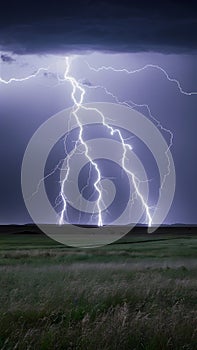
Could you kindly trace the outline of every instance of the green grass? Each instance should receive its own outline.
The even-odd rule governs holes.
[[[177,238],[164,236],[155,238],[148,236],[132,237],[125,243],[111,245],[96,249],[76,249],[63,246],[42,235],[0,235],[0,349],[34,349],[38,350],[69,349],[115,349],[158,350],[162,349],[183,350],[196,349],[197,339],[197,263],[196,256],[197,240],[196,236],[190,236]]]

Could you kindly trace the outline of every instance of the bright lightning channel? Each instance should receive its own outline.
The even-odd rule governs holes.
[[[119,129],[115,129],[107,123],[104,115],[101,111],[96,108],[91,107],[87,107],[83,106],[84,96],[86,92],[85,89],[73,76],[69,75],[72,59],[72,57],[69,61],[69,57],[66,57],[66,69],[64,75],[64,79],[60,79],[60,81],[68,81],[72,87],[72,91],[71,95],[73,102],[74,107],[72,113],[74,116],[79,127],[79,135],[78,142],[84,146],[86,159],[87,158],[90,163],[95,169],[97,174],[97,178],[94,184],[95,189],[98,194],[97,206],[98,212],[98,226],[103,226],[102,213],[101,205],[102,199],[102,192],[99,187],[99,184],[102,178],[99,168],[96,162],[90,157],[88,147],[86,143],[83,138],[83,126],[77,114],[80,109],[84,109],[90,111],[94,111],[100,115],[103,125],[110,131],[111,135],[118,134],[121,143],[123,148],[122,167],[129,176],[131,176],[135,191],[140,200],[142,205],[145,210],[148,221],[148,226],[151,226],[152,222],[152,218],[150,213],[150,209],[143,196],[139,189],[140,181],[126,166],[126,159],[127,150],[131,151],[132,147],[128,144],[126,144],[121,133]],[[58,224],[62,225],[64,221],[64,215],[66,211],[67,205],[67,200],[64,193],[64,188],[68,178],[70,170],[68,160],[68,166],[67,170],[66,175],[61,184],[61,188],[59,196],[62,198],[63,206]],[[79,100],[75,97],[77,91],[80,95]],[[69,161],[71,156],[68,156]]]
[[[162,189],[165,182],[166,178],[170,173],[170,160],[168,154],[173,144],[173,139],[174,135],[173,135],[172,131],[166,128],[161,124],[159,120],[152,115],[150,108],[147,104],[137,104],[133,101],[130,100],[126,101],[120,101],[116,95],[115,95],[104,86],[100,85],[87,85],[85,86],[89,89],[101,89],[105,91],[106,95],[107,95],[113,98],[117,104],[124,105],[127,107],[132,108],[141,107],[139,108],[145,107],[148,112],[149,117],[156,123],[158,128],[167,133],[168,133],[169,137],[169,143],[167,148],[165,152],[166,157],[168,162],[167,171],[164,175],[162,181],[161,180],[160,191]]]
[[[72,113],[76,120],[79,127],[79,136],[78,141],[70,155],[67,158],[66,175],[61,184],[61,190],[59,196],[64,205],[59,219],[59,224],[63,224],[67,206],[67,199],[64,193],[64,188],[68,180],[70,169],[69,163],[71,158],[77,150],[78,143],[83,144],[85,151],[85,155],[91,164],[95,169],[97,174],[97,178],[94,184],[95,189],[98,193],[97,207],[99,215],[98,216],[98,226],[103,226],[101,205],[102,201],[102,192],[100,189],[101,174],[97,164],[90,158],[88,147],[83,138],[83,126],[79,119],[77,114],[80,109],[92,110],[97,112],[101,117],[103,125],[110,131],[111,135],[117,133],[122,144],[123,149],[122,166],[126,173],[131,176],[136,193],[145,209],[148,221],[148,225],[151,226],[152,222],[152,218],[150,213],[150,209],[139,190],[139,185],[141,181],[128,169],[126,167],[125,163],[127,150],[131,150],[133,148],[128,144],[126,144],[121,134],[120,130],[112,128],[105,120],[105,116],[97,108],[90,108],[83,106],[84,97],[86,92],[83,84],[78,81],[72,76],[69,75],[72,59],[66,58],[66,68],[63,79],[58,78],[59,82],[68,81],[72,87],[72,91],[71,95],[73,102],[73,109]],[[171,77],[169,75],[163,68],[157,65],[149,64],[134,70],[129,70],[125,68],[115,68],[111,66],[102,66],[97,68],[93,67],[86,61],[87,64],[90,70],[97,72],[110,70],[114,72],[130,74],[138,73],[150,68],[161,71],[166,76],[167,80],[176,84],[180,93],[188,96],[197,95],[197,92],[189,92],[184,90],[178,80]],[[170,135],[170,140],[168,148],[166,151],[166,156],[169,161],[168,152],[172,146],[173,138],[173,133],[169,130],[163,127],[159,121],[151,114],[151,110],[147,104],[137,104],[132,101],[121,101],[112,93],[103,86],[91,86],[87,85],[87,88],[103,88],[107,94],[114,98],[117,103],[125,105],[131,108],[144,107],[148,110],[149,115],[157,124],[157,126]],[[49,67],[41,67],[36,72],[25,77],[19,78],[13,77],[7,80],[0,77],[0,83],[5,84],[10,84],[14,82],[23,82],[35,78],[43,71],[48,71]],[[60,169],[60,163],[64,160],[61,160],[51,173],[49,173],[44,179],[40,180],[36,191],[33,195],[39,190],[40,183],[47,177],[51,176],[57,169]],[[165,177],[169,175],[170,171],[169,163],[168,164],[168,170],[164,177],[160,187],[160,191],[165,181]],[[75,96],[76,92],[81,93],[78,102]]]
[[[187,95],[188,96],[197,95],[197,92],[192,92],[184,91],[180,83],[177,79],[173,78],[171,78],[167,72],[161,67],[157,65],[150,64],[146,64],[146,65],[140,68],[133,70],[129,70],[125,68],[115,68],[111,66],[102,66],[97,68],[93,67],[86,61],[87,64],[90,70],[97,72],[104,71],[108,71],[110,70],[114,72],[118,72],[122,73],[125,72],[125,73],[130,75],[131,74],[139,73],[140,72],[146,70],[150,68],[155,69],[160,71],[164,74],[168,81],[172,82],[176,84],[181,94]]]
[[[82,105],[84,98],[85,93],[85,89],[81,87],[77,80],[72,76],[69,75],[70,67],[72,60],[73,59],[69,60],[69,57],[66,57],[66,69],[64,75],[64,80],[69,82],[72,87],[72,91],[71,96],[73,101],[74,107],[72,113],[74,116],[79,127],[79,136],[78,140],[85,150],[85,155],[91,164],[95,169],[97,174],[97,178],[94,184],[95,189],[98,194],[97,206],[98,212],[98,226],[103,226],[101,205],[102,199],[102,192],[99,187],[99,184],[101,180],[101,174],[98,165],[91,158],[89,154],[89,150],[87,145],[83,138],[83,126],[79,119],[77,114],[80,109]],[[63,208],[60,215],[59,224],[62,225],[64,221],[64,215],[66,211],[67,205],[67,200],[64,193],[64,188],[68,178],[70,170],[69,161],[72,155],[68,157],[68,161],[67,166],[68,164],[66,175],[61,184],[60,196],[63,202]],[[75,96],[77,90],[80,94],[78,102]]]
[[[36,77],[41,73],[39,72],[46,71],[50,68],[49,67],[45,68],[42,67],[40,68],[34,73],[25,77],[19,78],[17,78],[13,77],[7,80],[3,79],[0,76],[0,83],[7,84],[9,84],[13,82],[23,82],[31,79]]]
[[[170,77],[166,70],[161,67],[162,66],[151,64],[147,64],[144,66],[140,68],[134,70],[130,70],[125,68],[117,68],[110,66],[104,66],[104,65],[96,68],[96,67],[91,66],[88,61],[85,61],[91,71],[97,72],[106,71],[111,71],[117,73],[125,73],[129,75],[137,73],[144,71],[148,69],[153,69],[158,70],[164,74],[168,81],[176,84],[180,93],[187,96],[197,95],[197,91],[185,91],[182,87],[180,83],[177,79]],[[165,182],[166,178],[170,173],[170,161],[169,156],[168,154],[173,144],[173,139],[174,135],[173,135],[172,131],[166,128],[161,124],[159,120],[152,115],[150,108],[147,104],[137,104],[131,100],[127,101],[119,101],[119,99],[112,93],[105,88],[107,87],[101,86],[95,86],[95,88],[100,88],[104,89],[105,93],[113,97],[118,104],[122,104],[128,106],[129,108],[144,107],[147,109],[150,118],[154,120],[159,128],[163,131],[169,134],[170,138],[170,140],[167,148],[165,152],[168,164],[167,167],[167,172],[165,173],[161,182],[160,189],[159,189],[161,193],[161,191]],[[90,86],[86,86],[89,88],[94,88],[94,86],[92,87]]]

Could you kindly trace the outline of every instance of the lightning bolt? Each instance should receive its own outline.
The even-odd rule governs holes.
[[[71,96],[73,103],[72,115],[75,117],[79,130],[78,140],[76,141],[75,146],[71,153],[66,157],[66,174],[64,178],[60,183],[61,184],[59,196],[60,200],[56,202],[56,206],[63,202],[63,207],[59,217],[59,223],[61,226],[64,222],[64,216],[67,211],[67,206],[68,200],[64,192],[65,186],[67,185],[70,173],[70,161],[72,157],[78,150],[78,146],[82,145],[84,149],[84,153],[89,162],[91,167],[95,169],[97,176],[94,186],[95,190],[98,194],[98,198],[96,203],[98,215],[98,226],[103,226],[102,211],[102,197],[101,182],[102,178],[100,170],[96,162],[90,157],[88,146],[83,137],[83,125],[78,117],[78,113],[81,108],[94,111],[100,115],[102,123],[109,131],[113,135],[117,134],[122,145],[122,167],[131,178],[135,190],[135,194],[138,196],[145,211],[149,227],[152,223],[152,218],[150,212],[150,208],[146,202],[139,188],[141,182],[130,169],[128,169],[126,165],[127,155],[132,149],[131,145],[126,143],[119,129],[114,128],[106,122],[105,116],[96,108],[89,108],[84,106],[83,104],[86,91],[83,84],[78,81],[70,74],[70,69],[73,58],[65,57],[66,67],[63,79],[57,76],[58,82],[68,82],[71,84],[72,90]],[[109,66],[102,66],[97,68],[93,67],[86,61],[87,64],[90,70],[97,72],[104,71],[112,71],[118,73],[134,74],[149,69],[159,70],[166,77],[168,81],[176,84],[180,93],[187,96],[197,95],[197,92],[193,92],[185,91],[178,80],[172,77],[161,67],[157,65],[149,64],[134,70],[129,70],[125,68],[116,68]],[[118,104],[123,104],[130,108],[144,107],[146,108],[151,119],[152,119],[156,122],[157,126],[170,135],[170,140],[168,148],[166,151],[166,156],[168,160],[168,167],[161,184],[160,191],[165,181],[166,176],[168,176],[170,172],[168,153],[173,143],[173,133],[161,125],[160,121],[153,116],[149,107],[147,104],[137,104],[131,100],[127,101],[119,101],[118,97],[108,90],[103,86],[91,86],[87,85],[86,88],[103,88],[106,94],[111,96]],[[29,80],[38,76],[41,71],[47,71],[49,67],[45,68],[41,67],[36,72],[25,77],[19,78],[13,77],[7,80],[0,77],[0,83],[5,84],[10,84],[13,82],[23,82]],[[51,172],[39,182],[37,190],[33,195],[39,190],[40,183],[47,177],[51,176],[57,169],[60,169],[61,160],[52,172]]]
[[[187,96],[197,95],[197,91],[185,91],[182,87],[180,83],[177,79],[170,77],[166,70],[161,67],[162,66],[151,64],[147,64],[144,66],[140,68],[134,70],[130,70],[125,68],[117,68],[110,66],[106,66],[102,65],[101,67],[97,67],[97,68],[90,65],[87,60],[85,62],[91,71],[97,72],[106,71],[111,71],[117,73],[125,73],[129,75],[130,75],[144,71],[148,69],[160,70],[159,71],[166,77],[168,81],[173,83],[177,86],[180,93]],[[173,144],[173,139],[174,135],[173,135],[172,131],[166,128],[161,124],[159,120],[152,115],[150,108],[147,104],[138,104],[133,101],[129,100],[130,101],[119,101],[119,99],[113,93],[106,89],[106,87],[102,86],[98,85],[100,86],[95,86],[95,88],[100,88],[104,89],[105,93],[110,96],[113,97],[116,102],[133,108],[140,107],[145,107],[148,112],[149,117],[156,123],[158,128],[167,133],[168,133],[170,139],[169,142],[168,147],[165,152],[166,157],[168,163],[166,172],[161,180],[160,191],[161,192],[167,176],[170,174],[170,160],[168,154]],[[92,88],[91,86],[87,86],[88,88]]]
[[[98,212],[98,226],[103,226],[102,213],[101,202],[102,204],[102,192],[99,185],[102,178],[101,173],[96,162],[91,158],[89,154],[89,150],[87,144],[83,138],[83,126],[77,114],[80,109],[95,111],[101,118],[102,123],[109,131],[112,136],[117,134],[119,138],[122,145],[123,152],[122,159],[122,167],[129,176],[131,176],[135,191],[140,200],[142,205],[145,210],[148,221],[148,225],[151,226],[152,222],[152,218],[150,213],[150,209],[143,196],[139,189],[140,181],[131,170],[126,167],[127,151],[131,151],[132,149],[131,145],[126,143],[125,142],[120,130],[109,125],[106,121],[106,119],[102,112],[96,108],[92,108],[86,107],[83,104],[86,91],[84,87],[73,76],[69,75],[72,60],[67,57],[65,58],[66,64],[66,68],[63,79],[59,79],[70,83],[72,87],[72,91],[71,95],[73,103],[73,109],[72,113],[74,116],[79,127],[79,134],[77,143],[83,145],[85,152],[86,157],[90,163],[95,169],[97,174],[97,178],[94,184],[95,189],[98,194],[97,206]],[[68,164],[66,175],[63,180],[61,184],[61,188],[59,196],[62,198],[63,206],[58,224],[62,225],[64,221],[64,215],[66,211],[67,205],[67,199],[64,193],[64,188],[68,179],[70,171],[69,163],[72,156],[72,153],[68,158],[67,164]],[[78,92],[80,96],[77,101],[76,94]]]
[[[85,61],[88,66],[90,70],[97,72],[104,71],[110,71],[129,74],[129,75],[132,74],[138,73],[142,71],[146,70],[150,68],[155,69],[160,71],[164,74],[168,81],[172,82],[176,84],[181,94],[183,94],[189,96],[193,95],[197,95],[197,92],[192,92],[184,91],[180,83],[177,79],[170,77],[168,73],[161,67],[157,65],[150,64],[146,64],[146,65],[140,68],[133,70],[129,70],[125,68],[115,68],[111,66],[102,66],[97,68],[93,67],[86,61]]]
[[[29,80],[33,78],[35,78],[41,73],[39,72],[46,71],[50,68],[49,67],[45,68],[42,67],[40,68],[34,73],[25,77],[19,78],[17,78],[13,77],[7,80],[3,79],[0,76],[0,83],[7,84],[7,85],[13,82],[23,82]]]
[[[168,163],[166,175],[165,173],[161,182],[160,191],[162,189],[165,182],[166,177],[170,174],[170,160],[168,154],[173,144],[173,135],[172,131],[166,128],[161,124],[159,120],[152,115],[150,108],[147,104],[138,104],[133,101],[129,100],[127,101],[120,101],[116,95],[115,95],[104,86],[100,85],[93,85],[95,86],[90,85],[86,85],[86,88],[89,89],[101,89],[105,91],[106,95],[107,95],[113,98],[117,104],[124,105],[130,108],[143,107],[145,107],[148,112],[149,117],[156,123],[157,127],[161,129],[163,131],[169,134],[169,142],[168,147],[165,152],[165,153],[167,160]]]
[[[72,113],[76,120],[77,124],[79,127],[79,133],[78,140],[75,146],[74,150],[75,152],[78,142],[84,147],[86,157],[90,163],[95,169],[97,174],[97,178],[94,184],[95,189],[98,194],[97,206],[98,212],[98,226],[103,226],[101,205],[102,199],[102,192],[99,187],[100,182],[102,177],[99,169],[97,163],[92,160],[89,154],[89,150],[87,144],[83,138],[83,126],[77,114],[80,109],[82,105],[84,98],[85,93],[85,89],[81,87],[77,80],[72,76],[69,75],[70,67],[72,60],[73,59],[69,60],[69,57],[66,57],[66,69],[64,75],[64,81],[68,81],[72,86],[72,90],[71,97],[74,105]],[[60,215],[59,224],[63,224],[64,220],[64,215],[66,211],[67,205],[67,199],[64,193],[64,188],[69,176],[70,170],[69,164],[72,154],[68,157],[67,166],[67,170],[66,175],[61,184],[60,196],[63,202],[63,208]],[[80,95],[79,100],[75,97],[77,91]]]

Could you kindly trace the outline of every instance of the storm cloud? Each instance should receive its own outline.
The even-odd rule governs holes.
[[[20,54],[33,53],[61,53],[73,51],[84,51],[93,50],[121,52],[130,52],[149,51],[169,53],[196,52],[197,48],[197,42],[196,38],[197,30],[197,17],[195,9],[195,2],[192,1],[185,3],[177,1],[167,1],[163,2],[153,1],[99,1],[86,0],[76,1],[40,2],[39,4],[34,1],[30,0],[24,8],[24,4],[17,1],[11,7],[10,3],[5,3],[1,5],[0,21],[0,50],[9,51]]]
[[[9,55],[7,54],[1,54],[1,56],[0,57],[2,62],[11,64],[12,63],[16,61],[16,60]]]

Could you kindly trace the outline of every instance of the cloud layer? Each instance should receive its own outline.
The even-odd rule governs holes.
[[[196,32],[197,34],[197,18],[193,0],[187,3],[166,0],[165,3],[153,1],[128,1],[122,0],[121,2],[108,0],[102,1],[95,1],[87,0],[75,1],[41,2],[39,6],[30,0],[27,7],[24,7],[23,3],[16,2],[11,6],[5,3],[2,7],[0,17],[0,49],[22,54],[29,53],[63,53],[67,51],[94,50],[125,52],[150,51],[171,53],[178,52],[190,52],[196,51],[197,47]]]

